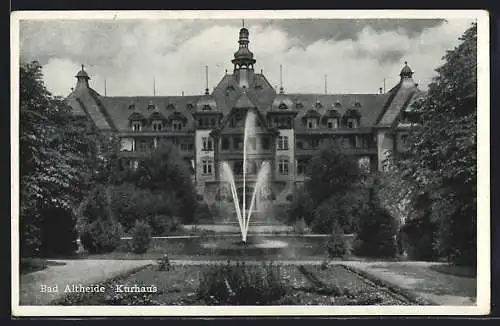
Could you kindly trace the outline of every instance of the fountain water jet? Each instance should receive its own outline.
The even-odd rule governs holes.
[[[257,193],[267,181],[268,175],[270,171],[270,163],[266,161],[261,166],[257,174],[257,179],[253,191],[249,208],[247,212],[246,205],[246,172],[248,164],[248,138],[255,135],[255,122],[256,116],[254,112],[248,110],[245,120],[243,147],[243,181],[242,208],[238,199],[238,198],[233,171],[227,162],[222,162],[222,167],[221,167],[223,179],[230,184],[231,192],[234,204],[242,238],[242,243],[246,245],[250,219],[255,205]]]

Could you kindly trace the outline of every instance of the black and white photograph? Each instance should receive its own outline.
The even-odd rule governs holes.
[[[16,316],[150,316],[375,315],[482,315],[490,312],[489,21],[486,11],[334,11],[277,11],[217,11],[15,12],[11,14],[12,94],[11,118],[12,266],[12,314]]]

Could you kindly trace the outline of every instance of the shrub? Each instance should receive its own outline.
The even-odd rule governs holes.
[[[106,220],[97,220],[85,225],[81,239],[81,241],[85,249],[92,253],[105,253],[114,251],[119,246],[122,233],[122,229],[120,224],[110,219]]]
[[[360,221],[360,230],[358,234],[358,237],[361,242],[357,252],[359,255],[373,257],[395,257],[398,251],[397,248],[396,237],[398,226],[396,220],[390,215],[388,211],[380,207],[380,203],[375,194],[375,189],[373,186],[370,190],[370,201]]]
[[[314,205],[310,196],[306,189],[302,187],[296,190],[291,203],[287,212],[288,220],[291,224],[300,219],[303,218],[307,224],[310,224],[313,218],[314,214]]]
[[[41,215],[42,220],[41,237],[41,250],[44,255],[71,255],[75,253],[78,248],[77,241],[78,235],[76,229],[76,217],[71,210],[67,210],[59,208],[51,208],[43,211]]]
[[[151,228],[153,236],[161,236],[178,231],[182,229],[182,225],[179,218],[175,216],[160,215],[151,216],[148,220],[148,223]]]
[[[158,261],[158,270],[161,271],[169,271],[172,267],[169,258],[167,254],[164,254]]]
[[[141,221],[137,221],[134,227],[131,232],[132,238],[132,251],[137,254],[144,253],[148,250],[150,244],[152,239],[152,235],[151,228],[148,224]]]
[[[343,229],[338,225],[339,224],[334,222],[333,231],[327,243],[326,250],[327,248],[327,255],[330,259],[338,257],[344,257],[350,254],[349,250],[350,252],[347,242],[346,238],[345,238]]]
[[[262,266],[249,266],[239,262],[232,264],[228,261],[227,265],[214,265],[208,268],[201,277],[200,284],[197,290],[197,297],[209,304],[222,305],[256,305],[271,304],[276,302],[286,294],[287,290],[287,286],[282,280],[280,273],[280,266],[276,265],[263,263]]]
[[[307,226],[305,222],[304,218],[300,218],[300,219],[296,221],[294,227],[294,231],[299,234],[303,234],[306,232],[306,228]]]

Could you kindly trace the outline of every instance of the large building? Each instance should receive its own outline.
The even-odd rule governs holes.
[[[231,61],[234,66],[233,72],[225,74],[211,93],[207,87],[201,96],[131,96],[115,97],[103,96],[91,88],[89,82],[90,78],[83,67],[76,75],[77,84],[67,99],[75,113],[90,117],[99,130],[117,135],[121,140],[120,157],[131,166],[137,166],[140,158],[159,147],[165,141],[176,145],[184,159],[189,162],[198,191],[210,203],[230,194],[228,187],[220,182],[220,163],[225,161],[232,167],[240,193],[243,173],[243,134],[246,111],[255,111],[257,117],[255,135],[250,138],[248,150],[253,162],[246,167],[249,180],[255,180],[257,170],[262,162],[269,161],[272,166],[269,185],[258,198],[258,207],[269,200],[283,202],[305,179],[305,167],[324,139],[335,139],[341,143],[345,151],[356,156],[365,168],[382,170],[384,160],[390,152],[403,150],[408,131],[405,115],[411,103],[422,94],[413,78],[413,73],[406,63],[400,74],[400,82],[387,92],[372,94],[324,94],[286,93],[282,86],[277,90],[273,88],[262,72],[258,74],[254,68],[257,61],[249,48],[249,31],[243,27],[239,33],[239,47]]]

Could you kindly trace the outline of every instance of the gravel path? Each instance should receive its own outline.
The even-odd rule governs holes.
[[[66,294],[64,292],[66,285],[91,285],[127,272],[140,267],[153,263],[151,260],[85,260],[49,260],[54,263],[43,270],[23,275],[20,275],[19,300],[19,305],[46,305],[52,301],[60,298]],[[44,285],[53,287],[57,285],[58,292],[40,292]]]
[[[342,264],[362,271],[382,280],[414,293],[423,298],[438,305],[461,306],[468,306],[475,305],[477,280],[474,278],[461,277],[438,272],[431,269],[431,265],[439,265],[443,263],[427,262],[363,262],[349,261]]]

